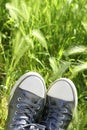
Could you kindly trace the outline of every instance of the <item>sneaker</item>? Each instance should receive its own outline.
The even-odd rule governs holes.
[[[6,130],[40,130],[44,130],[44,126],[35,123],[38,122],[41,117],[45,102],[46,89],[45,84],[43,79],[38,73],[34,72],[30,72],[25,74],[16,82],[16,83],[12,90],[9,103],[8,114],[6,125]]]
[[[46,130],[66,130],[69,125],[70,121],[71,122],[73,115],[73,113],[77,106],[77,93],[76,88],[72,81],[68,79],[64,78],[60,78],[60,79],[54,82],[51,86],[47,93],[46,108],[45,115],[44,113],[44,118],[42,124],[46,126]]]

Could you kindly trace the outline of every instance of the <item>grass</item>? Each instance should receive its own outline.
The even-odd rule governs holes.
[[[69,127],[69,130],[87,130],[87,114],[86,116],[87,110],[87,74],[86,76],[87,70],[87,15],[86,17],[87,4],[85,0],[80,1],[74,0],[60,0],[62,1],[51,0],[37,1],[31,0],[27,1],[23,0],[19,1],[17,0],[11,1],[13,0],[9,0],[0,2],[1,7],[0,10],[0,23],[1,27],[0,32],[0,130],[3,130],[7,114],[7,104],[9,97],[10,92],[15,81],[23,74],[29,71],[36,71],[40,73],[44,78],[46,82],[48,88],[51,83],[58,78],[62,77],[66,77],[71,79],[75,84],[77,88],[78,94],[78,110],[75,115],[75,117]]]

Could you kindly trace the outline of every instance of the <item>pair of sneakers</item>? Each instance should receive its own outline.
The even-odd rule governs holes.
[[[46,88],[44,80],[41,76],[41,75],[35,72],[31,72],[24,74],[16,83],[13,88],[10,97],[8,112],[8,115],[6,125],[6,130],[66,130],[69,124],[72,119],[74,110],[76,109],[77,103],[77,92],[75,86],[71,80],[65,78],[61,78],[57,80],[49,87],[48,91],[46,91]]]

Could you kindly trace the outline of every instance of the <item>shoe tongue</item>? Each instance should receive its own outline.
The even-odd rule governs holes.
[[[66,101],[59,99],[51,97],[47,97],[50,99],[48,99],[49,103],[53,105],[62,107],[63,105]]]
[[[66,102],[62,100],[59,99],[57,102],[57,105],[61,108]]]
[[[53,105],[61,109],[62,108],[64,108],[64,106],[68,105],[73,111],[74,105],[72,101],[66,101],[64,100],[51,97],[48,97],[48,100],[49,104]]]

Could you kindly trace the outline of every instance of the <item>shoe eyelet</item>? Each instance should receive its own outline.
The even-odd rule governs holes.
[[[62,115],[63,120],[65,117],[65,115]]]
[[[17,97],[19,98],[16,100],[21,101],[21,97]]]
[[[15,111],[15,115],[17,115],[17,111]]]
[[[37,109],[38,111],[40,108],[40,106],[38,106]]]
[[[33,113],[36,115],[36,112]]]
[[[18,107],[16,108],[20,108],[20,104],[15,105]]]
[[[63,125],[63,121],[60,121],[59,124],[62,125]]]
[[[14,125],[10,124],[10,128],[14,127],[12,126]]]
[[[65,110],[62,112],[67,113],[67,109],[63,109]]]
[[[15,121],[16,120],[15,117],[11,120]]]

